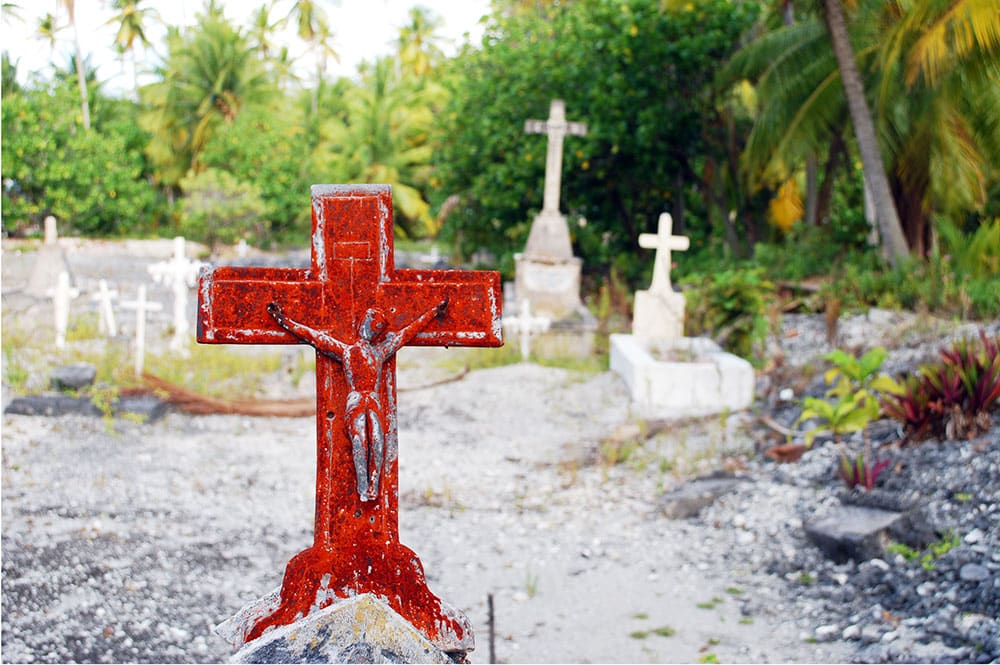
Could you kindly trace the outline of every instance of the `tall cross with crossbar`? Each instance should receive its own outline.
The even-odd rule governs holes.
[[[316,500],[313,545],[288,561],[280,593],[280,606],[246,629],[245,642],[258,637],[266,628],[290,623],[341,598],[368,593],[378,595],[443,651],[471,650],[472,637],[469,619],[449,608],[427,588],[420,559],[398,540],[398,490],[395,353],[404,344],[427,346],[502,346],[500,275],[494,271],[412,270],[394,268],[392,198],[387,185],[316,185],[312,187],[312,260],[310,268],[215,267],[200,274],[197,341],[204,343],[269,344],[308,343],[316,348],[317,450]]]

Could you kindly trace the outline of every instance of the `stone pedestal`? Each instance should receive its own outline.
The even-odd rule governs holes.
[[[685,298],[683,294],[668,290],[640,290],[635,293],[633,327],[633,334],[645,343],[668,342],[683,337]]]
[[[217,634],[238,649],[228,662],[239,663],[447,663],[464,662],[466,651],[447,653],[437,648],[385,602],[372,594],[363,594],[340,601],[293,623],[270,630],[258,638],[240,646],[246,623],[277,605],[276,592],[253,603],[216,628]]]
[[[548,317],[554,321],[567,318],[583,307],[580,298],[580,283],[582,260],[575,257],[559,260],[534,258],[524,254],[516,254],[515,259],[516,271],[515,290],[518,303],[529,300],[533,312],[539,315]]]
[[[697,416],[745,409],[753,402],[754,372],[749,362],[732,354],[724,352],[712,341],[706,338],[683,338],[649,348],[633,335],[615,334],[610,336],[610,369],[622,376],[638,409],[646,415]]]

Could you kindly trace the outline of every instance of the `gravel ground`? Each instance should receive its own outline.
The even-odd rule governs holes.
[[[802,522],[838,504],[834,447],[819,444],[796,465],[777,465],[759,454],[767,439],[750,413],[685,422],[638,445],[609,449],[604,440],[633,418],[623,383],[612,373],[587,374],[526,364],[472,371],[460,381],[419,389],[462,350],[405,349],[400,355],[399,402],[401,540],[421,556],[432,590],[468,614],[479,638],[472,662],[488,662],[487,594],[495,597],[498,662],[798,662],[994,661],[1000,657],[1000,528],[1000,426],[979,440],[929,443],[907,449],[884,449],[897,460],[889,483],[920,492],[932,527],[958,543],[929,566],[896,557],[838,565],[828,562],[804,537]],[[99,418],[4,416],[2,426],[2,660],[6,662],[213,662],[229,655],[211,628],[246,603],[277,587],[286,560],[311,542],[314,419],[271,419],[173,414],[151,425],[118,420],[110,430]],[[803,371],[825,348],[822,318],[788,316],[773,344],[785,354],[784,365],[759,381],[760,406],[788,424],[795,414],[775,397],[782,387],[815,393],[820,372]],[[940,339],[969,329],[876,312],[843,320],[840,343],[886,343],[894,347],[886,367],[905,368],[935,350]],[[722,468],[734,471],[745,481],[693,519],[669,520],[659,508],[660,496],[696,475]],[[46,306],[17,298],[28,260],[4,251],[4,318],[34,316]],[[82,278],[106,261],[82,248],[69,258]]]

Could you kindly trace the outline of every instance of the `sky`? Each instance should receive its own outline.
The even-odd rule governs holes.
[[[390,53],[399,29],[406,21],[410,7],[421,5],[443,20],[441,35],[451,43],[443,49],[450,55],[464,42],[466,32],[474,43],[478,43],[483,31],[478,19],[489,12],[489,0],[317,0],[329,17],[333,33],[333,47],[340,56],[340,63],[329,61],[327,72],[332,79],[341,76],[354,77],[359,62]],[[40,72],[47,78],[51,62],[64,66],[73,50],[72,31],[68,28],[59,32],[54,51],[50,50],[47,40],[37,37],[39,20],[48,12],[56,15],[58,25],[68,25],[68,19],[57,0],[13,0],[19,8],[20,21],[6,16],[0,24],[0,48],[8,52],[13,62],[18,60],[18,78],[23,84],[30,72]],[[82,50],[98,68],[98,78],[108,93],[120,93],[133,89],[131,68],[119,60],[113,42],[117,27],[106,23],[115,13],[108,0],[76,0],[76,14]],[[204,0],[144,0],[140,5],[154,8],[164,24],[190,25],[204,5]],[[144,53],[141,47],[137,49],[141,85],[152,79],[142,76],[143,64],[148,68],[158,59],[154,50],[163,51],[162,38],[166,30],[160,25],[152,25],[148,34],[152,47]],[[226,16],[245,28],[252,13],[265,0],[223,0]],[[305,46],[295,35],[292,21],[276,39],[279,44],[288,44],[292,57],[304,55]],[[292,0],[276,0],[272,18],[286,17],[292,6]],[[312,59],[300,56],[301,73],[312,71]]]

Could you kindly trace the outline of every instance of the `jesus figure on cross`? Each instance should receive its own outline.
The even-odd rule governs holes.
[[[351,444],[360,501],[373,501],[378,497],[379,481],[384,461],[384,411],[379,399],[384,363],[421,331],[432,318],[443,319],[449,300],[445,298],[399,331],[386,333],[387,320],[379,309],[368,308],[358,330],[359,338],[354,344],[347,344],[327,334],[286,317],[277,301],[267,304],[267,311],[281,327],[313,347],[320,353],[341,363],[349,388],[345,412],[345,428]]]

